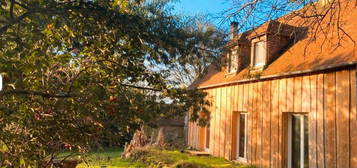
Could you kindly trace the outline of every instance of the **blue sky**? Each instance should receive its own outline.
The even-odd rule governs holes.
[[[183,12],[190,15],[201,14],[208,14],[208,13],[212,14],[216,14],[220,12],[221,12],[229,7],[229,4],[227,0],[180,0],[176,3],[175,7],[177,12]]]
[[[221,18],[216,18],[220,16],[219,13],[229,8],[230,6],[229,1],[231,0],[179,0],[175,3],[174,8],[174,10],[180,14],[191,15],[204,15],[208,14],[211,18],[214,23],[217,24],[221,21]]]

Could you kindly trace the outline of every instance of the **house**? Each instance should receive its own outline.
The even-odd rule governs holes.
[[[201,127],[192,121],[187,124],[187,139],[188,145],[199,150],[204,150],[212,155],[260,167],[279,168],[357,168],[357,82],[357,54],[355,41],[357,41],[357,11],[355,1],[347,1],[342,4],[346,6],[340,13],[340,31],[328,28],[331,22],[327,21],[323,22],[318,26],[310,26],[313,22],[310,17],[293,17],[289,14],[276,20],[267,22],[253,30],[237,34],[236,22],[231,25],[231,39],[227,46],[228,51],[224,54],[224,58],[227,63],[218,68],[213,64],[208,67],[206,74],[195,80],[191,87],[203,90],[208,94],[207,99],[211,101],[209,126]],[[301,9],[305,11],[303,15],[309,15],[308,7]],[[338,14],[325,16],[334,19]]]

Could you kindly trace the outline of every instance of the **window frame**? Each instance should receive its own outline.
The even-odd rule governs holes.
[[[228,57],[228,72],[229,74],[238,72],[239,64],[238,65],[239,58],[238,47],[233,47],[229,50]],[[236,61],[236,63],[233,63],[233,61]],[[232,56],[235,55],[234,57]]]
[[[257,69],[262,68],[267,64],[268,52],[267,43],[267,39],[266,35],[265,35],[252,39],[251,44],[251,64],[250,62],[251,67],[255,68]],[[264,63],[258,65],[257,66],[255,62],[256,60],[256,44],[260,42],[263,42],[263,48],[264,53],[263,54],[264,58]]]
[[[248,120],[249,116],[247,112],[238,112],[237,119],[237,127],[236,134],[237,132],[236,143],[236,156],[235,156],[238,161],[245,163],[247,162],[247,146],[248,138],[247,134],[248,128]],[[240,154],[240,138],[241,134],[240,133],[241,119],[241,115],[243,115],[245,116],[244,131],[245,135],[244,136],[244,157],[241,157]]]

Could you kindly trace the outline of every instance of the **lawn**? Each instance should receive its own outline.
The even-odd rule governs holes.
[[[108,148],[104,150],[89,152],[87,155],[84,160],[87,162],[83,162],[76,167],[78,168],[101,168],[101,166],[107,166],[107,168],[140,168],[147,167],[144,163],[131,161],[120,157],[123,150],[120,148]]]
[[[175,150],[170,150],[146,149],[138,153],[135,157],[138,160],[134,161],[130,160],[121,158],[122,149],[118,148],[111,148],[100,151],[95,151],[88,153],[86,159],[85,159],[87,163],[83,162],[76,167],[79,168],[100,168],[105,166],[108,168],[134,168],[157,167],[153,165],[161,165],[164,167],[180,167],[174,165],[181,165],[187,163],[193,164],[200,168],[248,168],[248,167],[235,164],[226,160],[222,158],[213,157],[209,156],[192,156],[188,154]]]

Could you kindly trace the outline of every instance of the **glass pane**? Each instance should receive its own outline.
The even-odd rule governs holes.
[[[308,168],[309,166],[308,167],[309,163],[309,161],[308,154],[309,156],[308,141],[308,118],[305,114],[304,119],[304,168]]]
[[[254,55],[255,53],[254,64],[256,66],[261,66],[265,64],[265,45],[264,47],[265,42],[264,41],[260,41],[260,42],[255,43],[254,48],[255,46],[254,50],[255,48]]]
[[[292,117],[291,126],[292,130],[291,135],[291,156],[292,168],[301,168],[301,130],[301,118],[302,117],[293,115]]]
[[[245,146],[246,134],[245,130],[247,129],[245,129],[246,123],[246,114],[240,114],[239,129],[239,157],[240,157],[244,158],[245,156]]]

